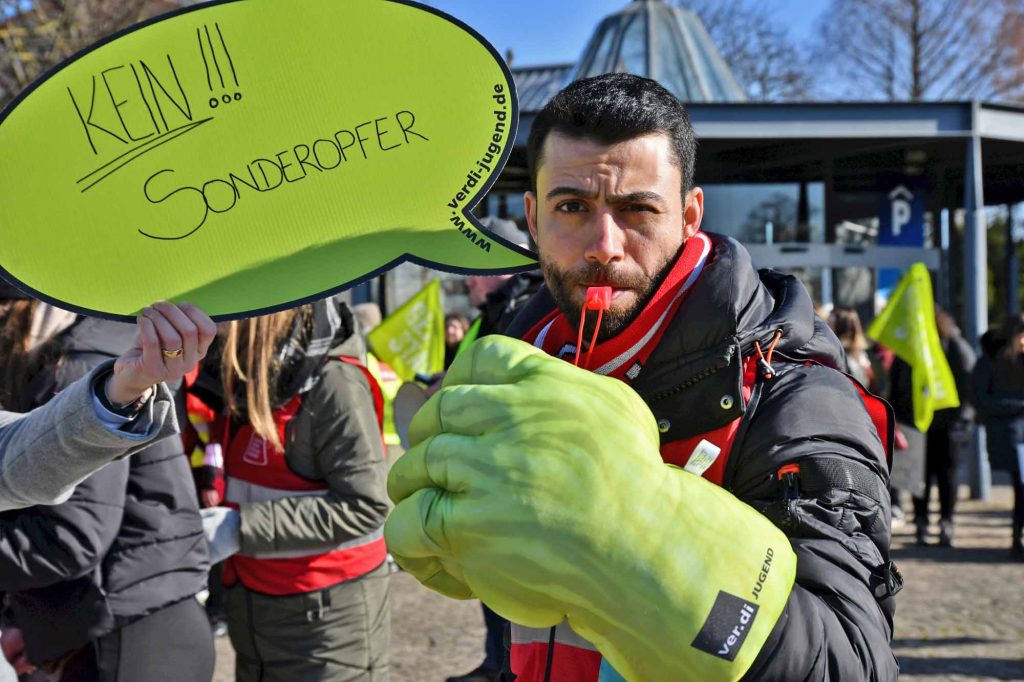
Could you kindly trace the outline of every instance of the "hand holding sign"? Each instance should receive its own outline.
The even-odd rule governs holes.
[[[141,396],[153,385],[161,382],[176,383],[203,359],[217,332],[215,324],[203,311],[190,304],[175,305],[167,302],[159,302],[146,307],[138,319],[135,345],[115,361],[114,370],[105,387],[107,399],[116,404],[129,403]]]
[[[131,31],[78,56],[25,94],[0,120],[0,267],[17,285],[61,306],[111,317],[131,317],[152,299],[190,300],[220,320],[279,309],[343,288],[406,260],[459,272],[508,272],[534,266],[531,255],[486,233],[467,212],[496,179],[516,136],[517,102],[512,78],[496,53],[472,30],[429,8],[395,0],[294,0],[234,0],[192,7]]]

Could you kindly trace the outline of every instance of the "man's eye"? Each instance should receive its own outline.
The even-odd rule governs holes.
[[[556,210],[560,212],[571,213],[581,212],[585,210],[585,205],[579,201],[564,201],[557,205]]]
[[[625,210],[632,212],[654,212],[653,207],[643,204],[629,204],[625,206]]]

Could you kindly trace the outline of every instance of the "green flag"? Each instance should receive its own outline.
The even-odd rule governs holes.
[[[387,318],[368,335],[368,340],[377,356],[392,367],[397,375],[404,381],[413,381],[416,374],[430,375],[443,371],[445,348],[444,313],[441,297],[440,280],[434,279],[395,312]]]
[[[869,337],[892,349],[894,353],[912,367],[914,425],[922,432],[928,430],[935,410],[960,406],[954,379],[940,342],[934,316],[934,304],[930,276],[924,264],[915,263],[903,277],[882,313],[871,325],[867,333]]]

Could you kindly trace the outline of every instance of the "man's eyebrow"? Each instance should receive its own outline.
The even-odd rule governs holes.
[[[664,197],[655,192],[647,191],[639,191],[621,195],[609,195],[607,199],[609,203],[618,204],[633,203],[647,201],[659,203],[664,203]],[[591,199],[596,198],[596,193],[587,191],[577,187],[567,186],[560,186],[554,188],[547,193],[546,200],[550,200],[562,196],[570,196]]]
[[[609,203],[617,204],[642,202],[646,201],[658,203],[664,203],[664,199],[659,193],[648,191],[640,191],[621,195],[609,195],[607,199]]]
[[[572,196],[591,199],[596,197],[596,193],[590,192],[589,194],[587,191],[577,187],[567,186],[558,186],[549,191],[546,196],[546,201],[561,196]]]

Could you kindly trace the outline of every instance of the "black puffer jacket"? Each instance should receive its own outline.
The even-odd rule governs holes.
[[[979,415],[986,429],[988,452],[992,468],[1011,472],[1016,475],[1021,475],[1017,451],[1018,446],[1024,443],[1024,357],[1018,356],[1015,360],[1007,359],[1000,348],[984,354],[978,361],[972,376],[973,390]]]
[[[130,458],[113,462],[80,484],[68,502],[52,507],[36,507],[0,515],[0,589],[8,591],[15,622],[23,630],[29,658],[35,665],[48,662],[138,618],[197,594],[205,585],[209,560],[191,476],[180,438],[173,437],[158,442]],[[49,395],[87,373],[93,366],[123,353],[132,343],[134,326],[85,317],[59,337],[65,359],[50,375],[37,377],[33,384]]]
[[[488,335],[501,332],[512,323],[516,316],[526,305],[532,297],[543,285],[543,276],[539,270],[533,270],[515,275],[506,281],[501,287],[487,295],[485,304],[480,307],[481,313],[481,325],[476,338],[481,338]]]
[[[812,301],[796,278],[769,271],[756,272],[745,249],[731,239],[712,234],[713,250],[705,269],[679,308],[660,343],[632,385],[659,419],[671,424],[662,435],[662,445],[717,429],[744,415],[725,470],[722,486],[766,516],[789,536],[798,559],[796,583],[777,626],[745,678],[750,680],[821,681],[896,680],[898,668],[891,646],[894,605],[890,591],[888,466],[879,435],[852,380],[833,368],[844,366],[843,348],[835,337],[814,315]],[[754,340],[766,347],[778,329],[783,332],[772,361],[777,373],[771,380],[758,379],[750,402],[721,400],[725,396],[738,396],[742,382],[742,359],[754,353]],[[519,338],[555,306],[546,288],[535,297],[507,332]],[[777,475],[781,466],[800,463],[800,491],[785,488]]]

